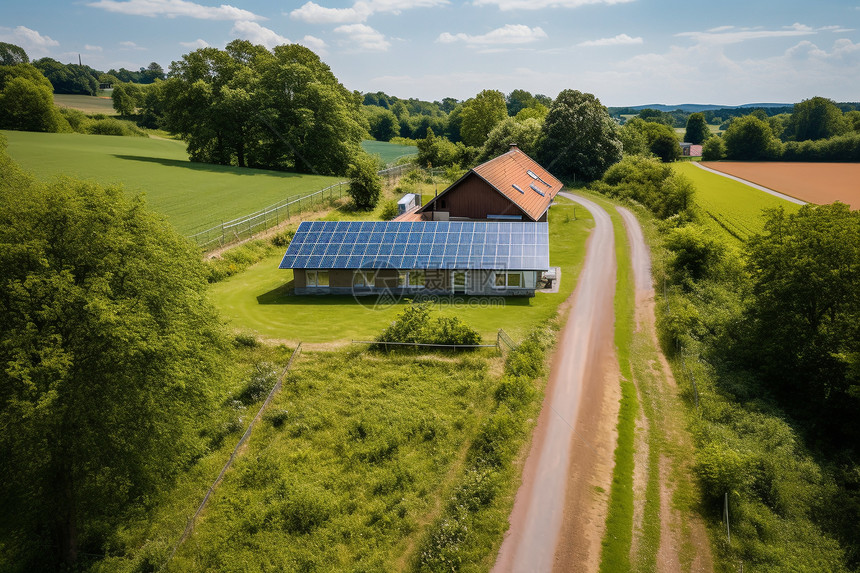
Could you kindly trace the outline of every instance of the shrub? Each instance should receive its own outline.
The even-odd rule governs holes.
[[[106,117],[102,119],[97,119],[88,126],[89,133],[99,135],[124,136],[135,136],[146,137],[146,133],[131,122]],[[93,116],[94,118],[99,116]]]
[[[707,161],[717,161],[722,160],[725,156],[725,143],[721,137],[711,137],[703,143],[702,154],[702,160]]]
[[[429,303],[416,303],[406,308],[376,339],[376,343],[395,342],[448,345],[459,345],[480,344],[481,340],[480,333],[464,323],[457,317],[432,317]],[[384,345],[377,343],[376,348]]]
[[[276,382],[278,377],[278,372],[272,364],[264,362],[256,365],[254,371],[240,392],[236,395],[236,399],[243,405],[247,406],[260,400],[268,394]]]
[[[398,216],[399,211],[398,208],[398,204],[396,200],[389,200],[384,203],[382,210],[380,214],[380,218],[385,221],[391,220]]]
[[[348,193],[352,198],[356,208],[362,210],[369,210],[374,208],[378,202],[381,194],[381,182],[377,173],[379,166],[378,159],[366,153],[359,153],[349,166],[347,174],[350,180]]]
[[[295,230],[286,230],[278,233],[273,236],[270,241],[273,246],[284,248],[288,247],[292,240],[295,234]]]

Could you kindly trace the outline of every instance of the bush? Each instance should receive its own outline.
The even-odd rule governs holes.
[[[398,216],[399,212],[398,206],[398,202],[395,200],[389,200],[384,203],[380,216],[381,220],[387,221],[391,220]]]
[[[88,125],[89,133],[97,135],[126,136],[130,136],[147,137],[146,133],[131,122],[112,118],[105,118],[103,119],[97,119]]]
[[[393,342],[448,345],[463,345],[480,344],[481,338],[478,332],[464,323],[457,317],[431,317],[430,305],[426,303],[418,303],[407,307],[376,339],[376,348],[384,346],[378,343]]]
[[[260,400],[266,396],[271,390],[278,378],[278,372],[272,364],[265,362],[255,365],[255,369],[242,389],[235,397],[242,405],[247,406]]]
[[[347,174],[350,180],[348,192],[352,199],[356,208],[362,210],[372,210],[378,202],[381,194],[381,182],[378,175],[379,163],[376,158],[366,153],[359,153],[349,166]]]
[[[284,248],[288,247],[292,240],[295,234],[295,230],[286,230],[278,233],[273,236],[270,241],[273,246]]]
[[[703,145],[702,152],[702,160],[707,161],[717,161],[722,160],[725,156],[725,144],[722,138],[717,136],[708,138]]]

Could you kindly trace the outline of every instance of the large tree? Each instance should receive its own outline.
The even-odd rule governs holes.
[[[543,122],[534,118],[525,119],[521,121],[513,118],[507,118],[498,124],[490,133],[477,158],[478,161],[485,161],[502,154],[509,150],[511,144],[516,144],[525,153],[533,156],[536,152]]]
[[[775,393],[823,423],[835,425],[844,424],[840,432],[850,429],[855,446],[860,433],[856,428],[856,416],[860,410],[860,211],[851,211],[847,205],[837,203],[823,206],[804,205],[796,214],[787,214],[781,209],[768,212],[763,233],[749,239],[749,269],[752,280],[752,298],[745,316],[750,338],[743,341],[753,367],[761,372]]]
[[[144,502],[205,448],[195,430],[195,418],[205,414],[210,407],[212,385],[221,371],[219,354],[225,352],[217,316],[206,296],[206,281],[198,251],[164,221],[147,210],[141,199],[127,199],[122,190],[66,178],[43,183],[22,172],[0,148],[0,427],[4,428],[0,448],[0,530],[3,540],[0,561],[16,564],[16,570],[47,570],[65,562],[68,571],[81,553],[106,553],[105,536],[135,504]]]
[[[29,58],[25,50],[19,46],[4,42],[0,42],[0,65],[9,66],[19,64],[26,64],[30,62]]]
[[[52,88],[50,82],[31,64],[18,64],[11,66],[0,66],[0,128],[7,129],[28,131],[55,132],[60,130],[63,125],[68,129],[68,124],[60,115],[53,101]]]
[[[687,121],[685,133],[683,141],[698,145],[702,144],[711,135],[703,113],[697,112],[690,115]]]
[[[774,135],[767,121],[753,115],[749,115],[733,120],[723,136],[727,158],[737,160],[764,160],[777,158],[780,152],[780,143]]]
[[[605,108],[594,95],[573,90],[564,90],[555,99],[545,120],[538,151],[538,160],[550,171],[558,176],[590,181],[600,178],[609,166],[621,159],[622,145],[617,133],[617,127]]]
[[[502,93],[496,90],[484,90],[474,97],[466,101],[463,105],[461,113],[461,119],[460,134],[464,143],[469,146],[479,147],[484,144],[493,128],[508,116],[505,99]]]
[[[366,131],[360,109],[360,97],[345,89],[318,56],[308,49],[298,45],[277,46],[272,52],[246,41],[234,40],[223,50],[203,48],[185,55],[182,60],[171,65],[170,77],[161,89],[164,99],[166,127],[182,135],[188,142],[189,155],[196,161],[330,174],[344,174]]]
[[[848,123],[843,116],[842,112],[833,101],[822,97],[813,97],[795,105],[789,121],[789,130],[793,136],[794,140],[799,141],[824,139],[845,133],[849,128]]]

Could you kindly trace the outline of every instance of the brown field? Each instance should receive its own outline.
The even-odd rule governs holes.
[[[817,204],[828,204],[838,200],[849,205],[853,209],[860,209],[860,163],[803,163],[781,162],[703,162],[702,165],[718,171],[732,175],[804,201]]]

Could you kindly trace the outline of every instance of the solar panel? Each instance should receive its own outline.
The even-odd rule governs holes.
[[[280,268],[341,268],[345,269],[376,268],[408,269],[413,268],[542,270],[549,268],[548,223],[462,221],[406,222],[330,222],[305,222],[301,224],[281,262]]]

